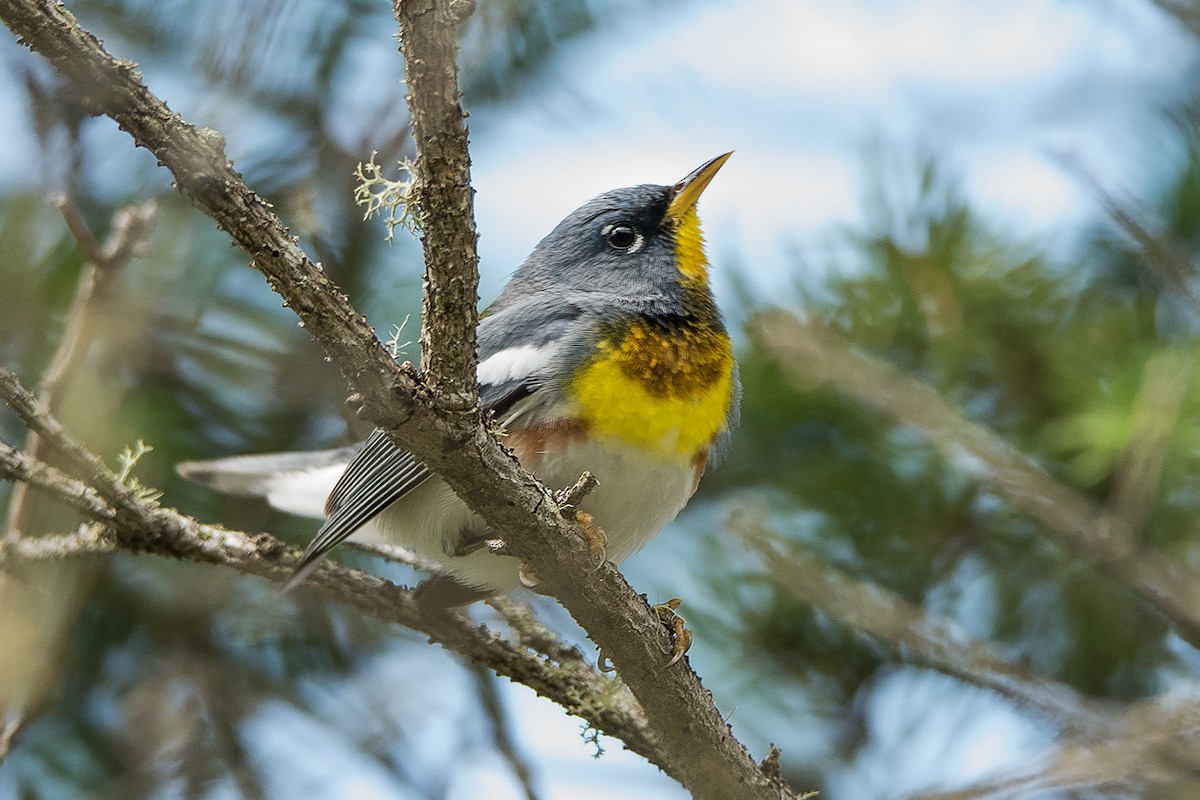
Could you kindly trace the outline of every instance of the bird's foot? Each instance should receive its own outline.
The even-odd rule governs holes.
[[[651,606],[651,608],[668,631],[672,638],[671,658],[665,666],[669,667],[679,662],[689,650],[693,640],[693,636],[690,630],[686,627],[684,618],[677,613],[677,609],[681,606],[682,600],[678,598],[673,598],[663,603]],[[598,657],[597,668],[603,673],[615,672],[615,667],[605,653],[601,650]]]
[[[582,526],[584,537],[594,569],[598,569],[605,563],[607,556],[606,550],[608,541],[607,534],[596,524],[592,515],[581,511],[576,511],[576,520]]]
[[[537,578],[532,569],[526,562],[519,562],[517,570],[517,577],[522,587],[537,592],[542,584]]]
[[[672,643],[671,658],[667,665],[672,666],[680,661],[691,647],[693,636],[690,630],[686,627],[684,618],[676,612],[683,602],[680,598],[673,598],[663,603],[651,607],[672,636]]]

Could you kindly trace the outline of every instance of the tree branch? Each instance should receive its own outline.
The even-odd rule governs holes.
[[[416,154],[416,182],[413,190],[423,230],[425,277],[421,341],[423,371],[427,385],[443,408],[477,415],[476,344],[478,270],[467,133],[457,82],[455,22],[448,0],[392,0],[399,27]]]
[[[10,481],[25,483],[52,493],[57,500],[93,520],[105,523],[116,523],[117,515],[115,509],[99,495],[93,487],[35,459],[0,441],[0,477]],[[5,552],[14,550],[19,544],[25,547],[26,536],[5,543]],[[37,537],[32,542],[40,542],[42,537]]]
[[[115,60],[60,4],[41,0],[4,0],[0,16],[25,44],[44,55],[87,99],[91,112],[108,114],[173,172],[176,186],[253,256],[254,262],[355,389],[360,413],[436,471],[492,528],[507,534],[510,553],[530,565],[546,589],[559,599],[617,667],[644,708],[657,744],[655,762],[700,798],[777,798],[793,796],[779,779],[764,774],[732,733],[686,660],[667,667],[671,637],[643,597],[636,594],[610,563],[593,572],[578,524],[563,518],[550,493],[528,474],[481,423],[473,398],[473,347],[456,356],[447,354],[432,388],[416,377],[411,366],[400,367],[321,269],[304,254],[263,200],[248,188],[226,159],[221,135],[186,123],[143,85],[131,62]],[[427,149],[425,203],[424,214],[450,213],[445,224],[461,247],[473,240],[464,177],[465,162],[446,165]],[[431,301],[427,331],[473,330],[473,255],[430,276],[430,293],[451,292]],[[401,3],[400,16],[409,18],[405,47],[423,47],[415,38],[426,26],[447,27],[455,21],[445,0]],[[131,530],[171,539],[189,530],[187,520],[141,517],[126,508],[120,522]],[[430,61],[454,56],[452,47],[411,51],[421,63],[408,79],[419,83],[422,70],[449,72],[454,67]],[[310,581],[314,588],[337,598],[333,582],[346,576],[331,565],[318,570]],[[280,557],[265,557],[252,550],[239,555],[262,567],[266,577],[275,577]],[[445,202],[466,204],[442,209],[437,170],[451,169]],[[471,308],[445,309],[451,320],[437,318],[449,297],[472,298]],[[427,102],[457,106],[458,91],[439,79],[445,93]],[[427,228],[425,248],[438,250],[441,222]],[[419,143],[437,135],[437,114],[430,132],[417,123],[413,136]],[[376,611],[408,619],[407,596],[395,596],[405,612]],[[222,544],[201,553],[220,561]],[[180,556],[197,557],[192,540],[179,541],[190,548]],[[473,654],[452,636],[446,643]],[[464,257],[459,248],[446,255],[449,260]],[[190,531],[205,541],[204,527]],[[236,551],[244,542],[225,542]]]
[[[1000,655],[990,643],[971,638],[951,622],[932,615],[880,587],[862,583],[755,523],[743,515],[733,520],[733,527],[759,555],[774,584],[853,630],[865,633],[925,664],[977,686],[997,692],[1063,729],[1065,735],[1055,750],[1044,759],[1022,767],[1019,772],[967,788],[931,796],[923,796],[923,800],[965,800],[969,798],[1014,797],[1019,794],[1104,785],[1166,784],[1200,774],[1200,752],[1196,748],[1200,703],[1194,691],[1175,691],[1131,705],[1101,704],[1081,696],[1071,687],[1044,677]]]
[[[531,565],[543,587],[561,602],[613,662],[641,703],[683,777],[680,781],[698,797],[780,797],[791,793],[778,777],[765,775],[735,738],[691,668],[669,670],[663,659],[670,647],[657,616],[610,564],[590,576],[574,523],[531,526],[519,516],[500,519],[472,502],[471,489],[446,476],[457,492],[508,537],[507,551]],[[474,355],[478,280],[466,134],[458,93],[454,26],[462,13],[446,0],[393,0],[405,62],[417,155],[417,196],[425,231],[426,289],[422,344],[428,385],[448,410],[476,410],[477,397]],[[579,498],[595,484],[586,475],[565,497]],[[557,512],[556,498],[543,496],[532,509]],[[501,474],[521,483],[529,483],[522,470],[503,469]],[[467,419],[477,440],[481,430],[475,412]]]
[[[21,537],[0,549],[0,568],[9,559],[18,559],[26,561],[53,561],[76,557],[114,553],[119,551],[116,542],[104,526],[94,523],[84,523],[74,533],[41,535],[36,537]],[[64,475],[58,481],[48,480],[49,476],[45,474],[39,484],[46,487],[60,486],[65,487],[71,479]],[[12,465],[5,454],[0,454],[0,472],[15,479],[15,473],[11,471]],[[63,500],[61,493],[57,499]]]
[[[76,207],[66,195],[61,195],[53,199],[88,262],[79,280],[62,338],[40,382],[38,399],[55,414],[59,412],[69,385],[94,337],[95,322],[113,281],[118,273],[140,250],[153,229],[157,208],[153,203],[126,206],[114,215],[111,235],[103,246],[98,242]],[[16,483],[13,488],[3,530],[3,537],[10,540],[27,532],[29,514],[31,510],[26,483]],[[27,435],[23,450],[35,459],[44,458],[42,440],[32,429]]]
[[[631,749],[673,774],[635,702],[609,679],[595,672],[577,651],[562,644],[555,648],[558,659],[535,656],[525,644],[516,645],[458,615],[424,616],[409,590],[333,562],[324,562],[312,575],[312,590],[327,599],[346,604],[384,621],[407,626],[504,676],[527,685],[598,729],[623,741]],[[2,551],[3,559],[24,558],[39,560],[129,550],[229,567],[241,573],[284,583],[300,553],[268,534],[253,535],[202,524],[175,512],[133,500],[119,510],[107,504],[91,487],[0,442],[0,478],[26,481],[110,528],[108,536],[85,524],[77,533],[18,540]],[[108,486],[105,494],[119,496],[118,487]]]
[[[1200,707],[1193,689],[1177,694],[1168,694],[1132,705],[1116,721],[1115,733],[1110,739],[1098,742],[1066,742],[1046,757],[1001,776],[960,790],[922,794],[919,800],[979,800],[1023,797],[1058,791],[1077,791],[1100,788],[1142,791],[1148,786],[1195,785],[1200,779],[1200,759],[1197,748],[1197,732],[1200,728]]]
[[[1092,193],[1110,219],[1138,249],[1142,265],[1166,287],[1185,298],[1191,303],[1193,313],[1200,314],[1200,288],[1197,284],[1197,269],[1190,256],[1183,247],[1152,228],[1132,206],[1104,187],[1091,171],[1073,157],[1061,156],[1058,162]],[[1200,6],[1194,12],[1196,19],[1200,22]]]
[[[663,752],[659,764],[700,797],[777,797],[790,795],[780,782],[764,775],[732,734],[694,673],[684,664],[665,667],[670,638],[655,614],[610,564],[593,574],[576,524],[563,520],[549,493],[528,475],[479,422],[478,412],[453,401],[447,409],[428,399],[443,399],[447,391],[472,398],[474,378],[460,374],[472,354],[446,358],[438,389],[432,391],[408,369],[399,368],[346,299],[296,245],[262,199],[248,189],[224,157],[222,137],[187,124],[144,87],[132,64],[114,59],[58,5],[36,0],[10,0],[0,7],[5,23],[77,86],[86,86],[93,111],[109,114],[174,173],[177,186],[254,256],[254,261],[357,390],[362,415],[385,430],[435,470],[495,529],[508,532],[511,553],[530,564],[545,586],[557,596],[616,665],[645,708]],[[410,15],[408,47],[424,25],[447,26],[453,21],[445,2],[402,4],[400,16]],[[430,292],[455,291],[460,298],[473,295],[472,264],[447,265],[445,280],[431,278]],[[428,331],[463,329],[474,326],[473,301],[470,311],[457,307],[458,322],[428,321]],[[456,241],[473,243],[467,204],[446,225],[460,227]],[[452,50],[414,51],[414,57],[433,59],[453,56]],[[429,101],[457,104],[457,89]],[[436,228],[428,228],[425,247],[437,250]],[[329,574],[319,569],[314,586],[329,588]],[[442,211],[435,189],[423,201]],[[420,143],[432,134],[418,128],[413,135]],[[441,170],[437,157],[431,157],[426,169]],[[436,317],[442,304],[435,299],[429,312]],[[436,68],[427,62],[416,71]]]
[[[739,514],[731,525],[753,551],[758,552],[774,584],[796,599],[819,610],[845,626],[868,635],[915,660],[974,685],[997,692],[1063,728],[1080,740],[1092,740],[1113,734],[1114,726],[1110,716],[1068,686],[1038,675],[999,654],[990,643],[974,639],[950,621],[931,614],[879,586],[863,583]]]
[[[1086,497],[1053,479],[1030,459],[953,408],[934,389],[877,358],[863,354],[815,322],[803,322],[787,312],[778,311],[761,314],[752,326],[752,336],[775,356],[793,380],[804,386],[826,384],[922,433],[948,460],[978,477],[1009,502],[1107,574],[1125,584],[1174,624],[1178,634],[1194,646],[1200,646],[1200,579],[1187,568],[1150,549],[1135,550],[1136,540],[1125,517],[1099,507]]]

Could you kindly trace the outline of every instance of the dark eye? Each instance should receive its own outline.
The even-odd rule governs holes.
[[[617,251],[628,252],[638,248],[642,242],[642,236],[636,229],[627,224],[618,224],[607,227],[603,232],[610,247]]]

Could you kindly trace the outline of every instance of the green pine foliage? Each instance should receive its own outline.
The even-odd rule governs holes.
[[[1064,261],[1051,261],[1038,248],[986,223],[960,193],[958,180],[930,153],[906,158],[874,154],[864,225],[843,232],[838,252],[847,253],[817,284],[800,283],[793,308],[823,321],[847,340],[932,385],[970,418],[1028,454],[1053,475],[1101,504],[1112,502],[1116,483],[1145,431],[1146,386],[1155,374],[1184,382],[1179,419],[1169,419],[1161,477],[1151,492],[1143,540],[1185,562],[1194,560],[1200,454],[1196,449],[1198,388],[1194,367],[1200,311],[1161,283],[1134,244],[1112,233],[1111,224]],[[1162,690],[1162,676],[1179,663],[1168,625],[1123,587],[1092,568],[1085,556],[1065,550],[978,479],[949,463],[920,435],[830,389],[797,382],[765,349],[751,344],[740,356],[745,392],[743,422],[729,460],[706,485],[734,505],[749,491],[772,528],[847,572],[957,621],[975,635],[1007,646],[1017,659],[1096,697],[1129,700]],[[844,714],[870,679],[901,655],[829,622],[768,583],[748,603],[736,593],[722,593],[739,611],[720,634],[742,642],[745,664],[761,658],[791,666],[797,680],[816,672],[843,690]],[[1194,247],[1197,188],[1196,128],[1180,126],[1183,157],[1155,203],[1166,239],[1183,248]]]

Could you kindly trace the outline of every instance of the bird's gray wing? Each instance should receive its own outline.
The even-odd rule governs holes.
[[[584,321],[588,314],[576,304],[563,297],[543,292],[526,299],[502,305],[503,297],[486,312],[478,331],[479,369],[478,373],[481,405],[503,424],[511,423],[518,408],[524,414],[537,405],[536,396],[548,387],[557,391],[556,381],[574,370],[574,342],[590,327]]]
[[[523,411],[536,406],[536,395],[558,371],[562,355],[570,351],[572,324],[578,331],[580,310],[570,305],[536,297],[526,302],[513,303],[485,314],[478,328],[481,406],[503,418],[519,406]],[[332,548],[431,476],[431,472],[410,453],[394,445],[383,432],[376,430],[354,457],[332,491],[326,503],[327,518],[307,548],[284,591],[300,583]]]
[[[375,430],[348,466],[326,501],[326,519],[306,549],[283,591],[288,590],[301,583],[331,549],[348,537],[392,503],[431,477],[430,471],[410,453],[395,446],[381,430]]]

